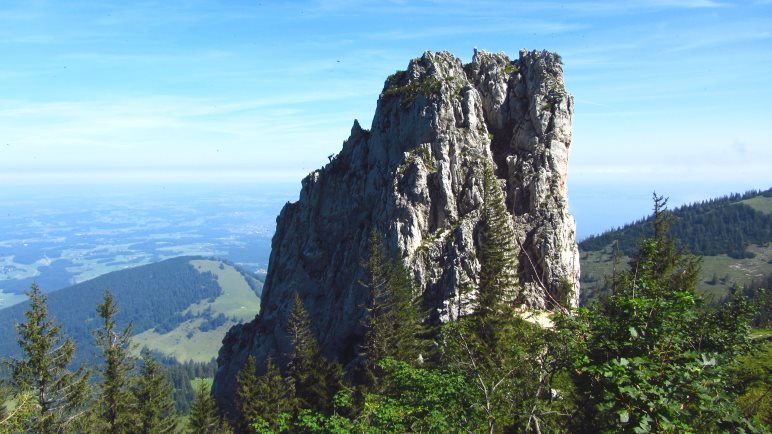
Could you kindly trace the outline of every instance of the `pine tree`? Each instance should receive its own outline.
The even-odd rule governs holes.
[[[250,355],[245,364],[239,371],[236,377],[237,383],[236,400],[236,407],[239,413],[239,417],[237,426],[240,432],[248,432],[251,424],[261,413],[264,403],[259,402],[258,391],[258,381],[256,361],[254,355]]]
[[[218,416],[215,402],[211,395],[209,390],[204,382],[199,382],[196,391],[195,397],[191,405],[188,424],[188,432],[192,434],[212,434],[229,432],[230,430],[226,423]]]
[[[561,345],[553,346],[550,341],[558,337],[518,317],[514,309],[518,294],[517,259],[511,218],[506,210],[503,194],[490,164],[486,163],[483,169],[484,200],[481,219],[480,257],[481,269],[477,297],[473,304],[473,314],[444,325],[440,336],[442,364],[463,373],[473,390],[473,406],[481,410],[488,432],[517,432],[534,430],[539,433],[540,427],[553,426],[558,412],[546,392],[551,390],[555,372],[568,361]]]
[[[328,361],[322,354],[322,350],[316,338],[312,333],[310,317],[297,293],[295,293],[292,310],[288,319],[287,330],[292,346],[292,351],[287,369],[288,374],[294,381],[297,403],[300,408],[312,409],[327,413],[332,410],[332,399],[335,393],[340,389],[342,380],[342,369],[340,364]]]
[[[237,427],[239,432],[252,432],[257,425],[262,430],[272,432],[281,431],[286,428],[289,421],[296,412],[297,408],[293,381],[288,378],[283,378],[279,370],[270,357],[266,363],[266,372],[260,376],[256,376],[256,362],[254,356],[250,356],[245,365],[237,375],[237,407],[239,411],[239,423]]]
[[[625,287],[629,287],[638,276],[643,276],[655,280],[659,288],[683,288],[692,292],[696,289],[700,267],[698,258],[676,248],[675,239],[669,236],[669,232],[673,219],[672,214],[667,211],[667,199],[654,194],[653,199],[654,203],[653,216],[651,223],[654,231],[653,237],[642,240],[639,245],[639,250],[630,263],[630,268],[633,272],[623,275],[627,281]]]
[[[518,259],[513,243],[515,239],[510,216],[506,210],[502,190],[490,164],[486,163],[484,167],[483,177],[484,199],[482,214],[482,227],[480,247],[480,258],[481,266],[478,298],[475,307],[475,313],[482,317],[496,316],[512,311],[513,304],[516,300],[518,280],[517,275]]]
[[[160,364],[152,357],[148,351],[143,351],[142,358],[142,364],[139,377],[133,391],[134,396],[137,402],[138,432],[143,434],[170,433],[175,431],[177,427],[177,416],[173,399],[173,391],[171,383],[165,375]]]
[[[12,380],[18,395],[29,391],[35,394],[39,412],[28,421],[28,430],[45,434],[75,429],[82,420],[86,410],[86,402],[89,390],[88,385],[89,373],[82,367],[73,372],[66,368],[74,356],[75,346],[72,340],[62,334],[60,326],[49,319],[46,303],[46,298],[37,285],[33,284],[28,294],[31,307],[25,312],[26,322],[16,325],[19,343],[24,359],[9,361]]]
[[[100,420],[106,425],[102,431],[114,434],[129,432],[134,428],[135,421],[133,416],[134,398],[129,387],[130,373],[134,366],[134,361],[129,352],[130,341],[132,333],[130,324],[118,332],[114,317],[118,310],[112,295],[109,290],[105,290],[103,302],[97,306],[97,311],[103,322],[103,328],[95,332],[96,341],[98,346],[103,352],[104,364],[101,370],[101,382],[99,386],[98,409]]]
[[[379,376],[378,362],[387,357],[413,364],[417,363],[421,350],[419,335],[422,331],[422,317],[415,298],[416,291],[414,282],[402,261],[389,259],[377,233],[371,233],[368,261],[364,264],[368,280],[362,284],[369,288],[371,296],[366,308],[364,324],[366,332],[361,348],[363,364],[359,367],[361,382],[371,387],[376,387]]]

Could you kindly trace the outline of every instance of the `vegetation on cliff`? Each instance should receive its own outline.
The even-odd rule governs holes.
[[[614,289],[594,305],[567,313],[553,313],[554,326],[545,328],[529,322],[517,310],[503,308],[511,289],[509,279],[490,278],[471,312],[431,333],[420,333],[420,320],[411,334],[417,347],[432,350],[406,359],[401,346],[381,346],[374,364],[365,350],[336,390],[327,393],[328,403],[313,405],[296,387],[282,387],[291,394],[282,398],[287,404],[282,412],[275,408],[251,418],[235,415],[244,432],[656,432],[763,432],[766,428],[764,411],[742,403],[759,393],[751,384],[731,380],[746,370],[743,357],[754,349],[748,335],[754,308],[740,296],[721,306],[707,306],[695,291],[699,260],[677,248],[674,240],[667,235],[670,220],[663,198],[655,197],[653,236],[642,241],[629,270],[614,277]],[[380,297],[399,290],[383,277],[383,264],[391,264],[373,237],[368,265],[372,278],[369,290],[379,289]],[[294,376],[273,367],[260,378],[279,384],[294,385]],[[363,326],[369,330],[394,326],[388,316],[378,317],[377,310],[372,310]],[[377,373],[370,376],[352,375],[362,369]],[[248,365],[245,376],[254,377],[256,367]],[[256,394],[250,402],[254,405],[264,399]],[[496,236],[487,236],[482,241],[492,244]],[[506,230],[490,228],[489,235]],[[272,401],[256,404],[265,409]],[[490,257],[502,259],[503,251]]]

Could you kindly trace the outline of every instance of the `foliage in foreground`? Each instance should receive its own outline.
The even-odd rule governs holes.
[[[573,330],[578,344],[575,365],[577,391],[583,410],[578,426],[585,432],[710,432],[716,430],[730,432],[753,431],[753,426],[742,415],[732,394],[728,375],[737,357],[749,349],[748,334],[752,311],[743,298],[737,298],[717,309],[705,309],[700,298],[695,293],[699,265],[696,259],[676,249],[674,241],[666,236],[670,217],[664,211],[665,200],[655,196],[654,237],[641,241],[638,255],[633,260],[629,271],[616,279],[612,293],[587,310],[580,310],[575,317],[566,319],[566,326]]]
[[[4,361],[11,375],[11,390],[0,395],[0,403],[13,403],[0,413],[0,433],[32,432],[37,433],[103,432],[116,433],[171,433],[177,429],[177,416],[172,398],[172,388],[160,364],[146,352],[138,369],[129,353],[129,327],[119,331],[113,318],[118,311],[110,291],[105,291],[103,302],[97,306],[97,312],[102,320],[102,327],[95,332],[97,347],[102,349],[103,361],[94,372],[97,382],[88,383],[92,373],[83,367],[73,370],[69,368],[75,349],[72,340],[63,334],[59,325],[49,318],[45,296],[34,284],[29,294],[31,307],[25,314],[27,321],[17,326],[23,357]]]
[[[387,345],[375,346],[366,342],[364,348],[379,348],[377,360],[365,358],[376,351],[362,351],[362,362],[375,377],[350,376],[323,408],[298,402],[284,411],[261,414],[248,422],[250,432],[308,432],[313,433],[380,432],[766,432],[764,409],[750,405],[758,395],[747,395],[751,385],[766,381],[763,372],[743,377],[737,372],[747,372],[738,361],[751,349],[748,336],[753,310],[743,297],[736,297],[718,308],[706,306],[694,291],[699,262],[676,247],[667,234],[669,219],[663,198],[655,197],[654,237],[643,240],[629,272],[614,277],[614,291],[592,307],[554,316],[555,328],[539,328],[512,313],[512,279],[485,278],[472,313],[444,326],[417,348],[435,348],[423,361],[400,359],[398,349]],[[504,229],[488,224],[483,252],[496,263],[506,261],[506,250],[495,244]],[[387,294],[398,289],[386,284],[379,270],[385,258],[371,248],[371,282]],[[385,327],[378,309],[372,309],[364,327],[372,333]],[[293,380],[273,370],[271,376]],[[413,328],[414,338],[418,339],[420,328]],[[731,381],[739,376],[747,381]]]
[[[75,349],[73,341],[62,334],[60,327],[49,318],[46,303],[46,297],[34,283],[27,294],[30,300],[29,310],[25,312],[26,322],[17,325],[18,343],[22,351],[23,358],[6,361],[11,374],[11,381],[17,397],[35,396],[32,401],[33,415],[23,422],[23,430],[44,433],[52,433],[82,429],[87,409],[89,373],[83,368],[72,371],[67,368],[74,355]]]

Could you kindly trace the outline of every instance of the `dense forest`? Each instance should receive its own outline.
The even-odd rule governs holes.
[[[750,254],[746,249],[751,244],[761,245],[772,241],[772,214],[766,214],[740,202],[760,196],[772,199],[772,188],[762,192],[750,191],[743,194],[734,194],[677,208],[673,212],[674,219],[670,232],[679,247],[685,247],[693,254],[701,256],[710,256],[724,254],[736,259],[744,258]],[[579,243],[581,251],[596,251],[601,250],[615,243],[614,248],[624,255],[631,256],[637,252],[639,239],[652,236],[650,217],[589,238]]]
[[[556,301],[549,325],[537,325],[518,307],[521,301],[516,276],[510,272],[516,259],[507,228],[502,195],[491,191],[486,197],[480,256],[483,271],[477,296],[459,321],[432,325],[415,294],[415,285],[401,261],[389,258],[377,233],[373,233],[368,257],[363,259],[368,278],[361,284],[371,295],[362,327],[365,332],[355,359],[344,365],[324,357],[301,298],[296,296],[285,329],[291,344],[288,353],[261,360],[250,357],[239,374],[234,411],[226,414],[217,408],[205,384],[200,381],[184,427],[175,416],[171,383],[151,354],[144,353],[141,360],[132,359],[127,349],[131,329],[119,327],[113,319],[119,308],[107,290],[96,310],[98,327],[93,341],[101,357],[93,369],[69,367],[75,349],[71,339],[48,316],[45,296],[34,286],[24,320],[17,331],[22,356],[5,363],[12,376],[0,400],[8,405],[0,412],[0,432],[174,432],[181,429],[194,433],[236,432],[245,433],[298,432],[315,433],[504,432],[769,432],[771,408],[768,378],[772,347],[767,339],[751,339],[751,322],[758,308],[738,292],[720,305],[706,305],[695,291],[699,261],[681,250],[667,233],[672,216],[664,210],[662,199],[656,197],[651,236],[640,241],[628,270],[613,279],[612,290],[588,308],[572,309]]]
[[[122,315],[116,319],[119,326],[126,326],[130,318],[135,334],[156,327],[160,329],[171,329],[186,319],[179,312],[198,301],[218,296],[222,290],[212,273],[200,273],[188,263],[198,257],[179,257],[148,265],[109,273],[94,279],[48,294],[48,308],[50,313],[79,347],[75,357],[76,363],[92,361],[97,353],[92,334],[96,326],[97,315],[94,307],[102,297],[105,288],[109,288],[114,295],[116,302],[121,305]],[[25,312],[29,307],[29,301],[0,310],[0,353],[6,356],[19,355],[19,350],[16,344],[14,325],[23,321]]]

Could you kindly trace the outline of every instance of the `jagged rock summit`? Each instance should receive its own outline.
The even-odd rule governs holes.
[[[479,278],[479,261],[481,214],[484,200],[483,167],[492,167],[502,189],[515,236],[511,241],[518,254],[519,303],[531,308],[551,308],[557,302],[576,305],[578,298],[579,260],[575,237],[575,223],[568,211],[566,181],[574,99],[565,91],[560,56],[546,51],[520,51],[518,59],[476,50],[471,63],[466,65],[448,52],[428,52],[410,62],[406,71],[399,71],[386,79],[369,132],[356,121],[342,149],[326,166],[305,177],[298,202],[286,204],[277,220],[260,315],[252,322],[232,328],[224,340],[218,359],[218,369],[213,389],[220,408],[232,409],[236,374],[251,353],[263,364],[268,356],[280,361],[291,351],[284,329],[295,291],[299,293],[311,317],[313,327],[328,356],[347,362],[353,358],[361,335],[362,306],[369,300],[369,290],[361,284],[365,277],[361,264],[367,254],[371,231],[380,233],[390,254],[404,261],[417,280],[426,307],[431,307],[435,320],[453,320],[463,304],[462,288],[474,287]]]

